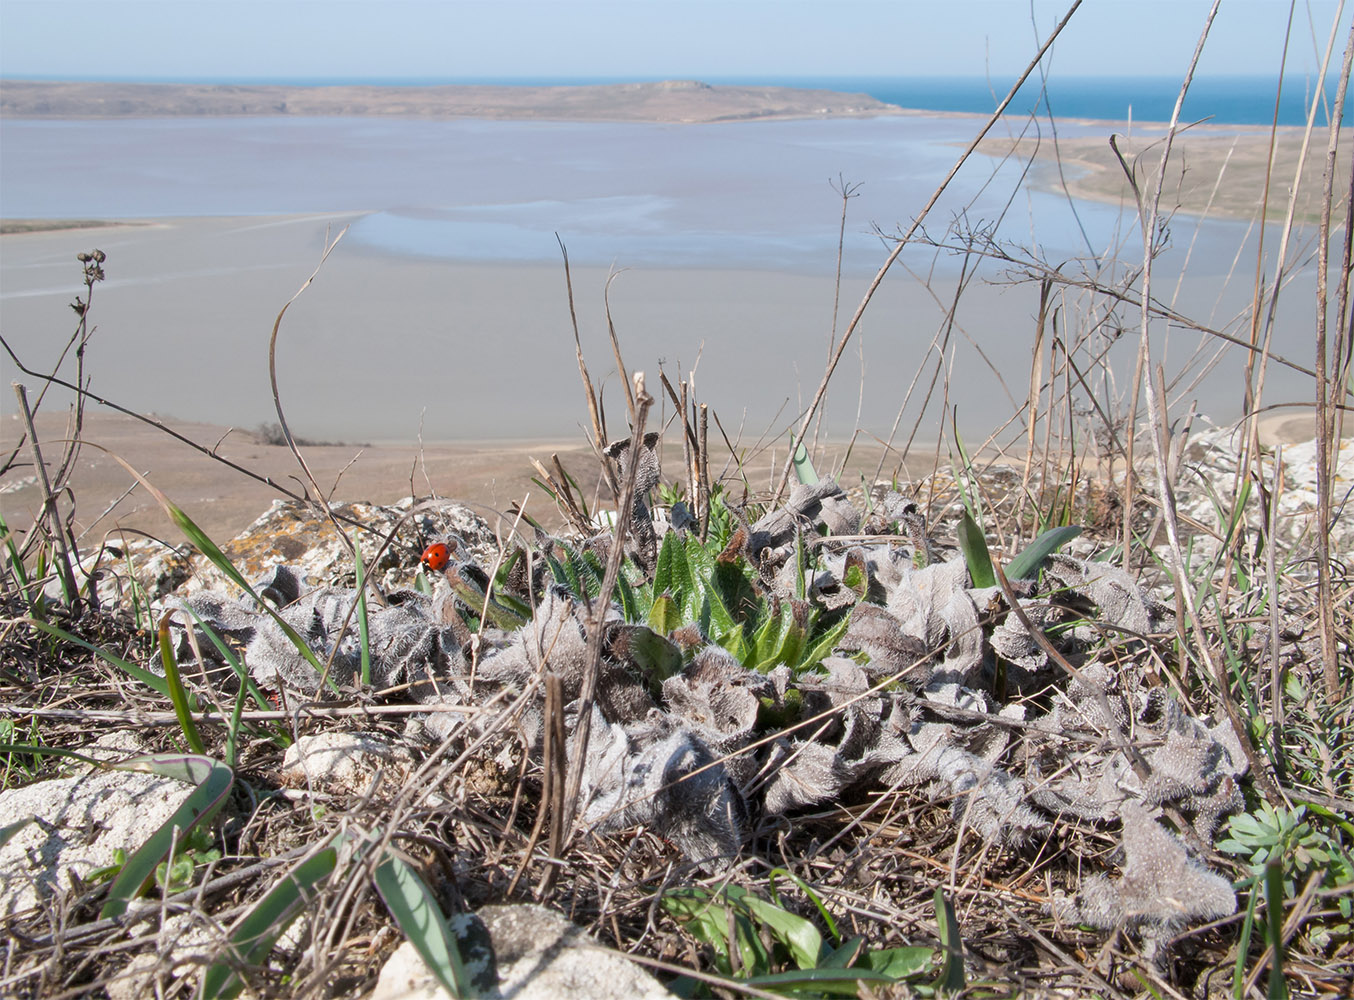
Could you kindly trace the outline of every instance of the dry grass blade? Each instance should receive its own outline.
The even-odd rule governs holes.
[[[1352,24],[1343,58],[1335,104],[1331,119],[1324,180],[1317,255],[1316,320],[1316,390],[1317,500],[1318,519],[1322,529],[1332,524],[1333,474],[1340,437],[1336,435],[1338,400],[1343,396],[1338,351],[1335,364],[1328,366],[1328,273],[1330,233],[1341,125],[1354,56],[1354,28]],[[1343,689],[1339,668],[1332,579],[1332,554],[1328,530],[1319,530],[1317,534],[1318,586],[1318,625],[1322,641],[1323,675],[1328,694],[1333,701],[1342,697]],[[1345,309],[1351,264],[1350,221],[1347,219],[1342,249],[1335,343],[1345,343],[1350,321]],[[1350,189],[1354,192],[1353,174]]]
[[[917,214],[904,234],[897,238],[895,246],[872,280],[845,329],[833,352],[817,389],[794,435],[794,440],[803,441],[825,394],[830,379],[870,302],[887,274],[949,185],[986,135],[1002,116],[1024,83],[1035,70],[1083,1],[1073,0],[1066,13],[1053,30],[1004,98],[961,154],[949,172],[936,188],[927,202]],[[775,497],[781,496],[786,488],[792,468],[792,454],[786,461],[774,488]]]

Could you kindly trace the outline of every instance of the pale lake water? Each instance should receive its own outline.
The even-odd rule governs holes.
[[[340,252],[390,263],[559,267],[561,239],[579,268],[798,275],[819,299],[812,324],[795,324],[793,303],[722,302],[720,309],[742,316],[734,331],[711,331],[749,352],[772,350],[793,357],[795,387],[732,384],[738,403],[770,417],[777,399],[804,398],[816,384],[837,253],[841,201],[832,184],[860,185],[850,202],[844,240],[844,312],[854,308],[862,281],[880,266],[890,247],[880,236],[906,228],[982,122],[978,118],[936,116],[687,125],[359,119],[0,121],[0,216],[7,218],[151,219],[342,214],[357,215]],[[1109,205],[1073,201],[1020,179],[1020,166],[976,157],[925,222],[929,236],[950,243],[953,221],[1062,263],[1124,247],[1128,259],[1141,255],[1132,217]],[[1181,305],[1220,327],[1248,303],[1246,267],[1228,283],[1239,249],[1256,237],[1243,222],[1179,220],[1159,274],[1165,296],[1186,251],[1191,255]],[[1018,388],[1028,376],[1028,293],[1015,320],[989,289],[979,289],[963,338]],[[22,242],[7,237],[0,260],[0,320],[9,332],[71,296],[42,261],[25,259]],[[891,384],[903,385],[937,328],[933,319],[909,325],[906,305],[932,295],[918,286],[879,318],[889,334],[869,363],[892,366]],[[214,286],[224,299],[239,295],[228,282],[266,265],[231,253],[221,251],[136,280],[151,284],[192,279],[195,296]],[[930,277],[939,296],[960,269],[961,255],[919,245],[904,252],[896,281],[912,280],[904,270]],[[460,419],[440,436],[540,433],[548,392],[520,423]],[[160,402],[184,417],[249,423],[187,391]],[[896,389],[862,404],[860,422],[883,436],[898,404]],[[533,363],[556,373],[573,362],[570,353],[537,358],[519,337],[512,360],[530,377]],[[1234,384],[1197,391],[1206,410],[1226,419],[1240,394]],[[398,423],[358,423],[349,432],[375,437],[406,435],[415,418],[401,409]],[[210,323],[167,326],[179,350],[192,350],[193,337],[223,337]],[[690,361],[700,347],[654,333],[655,346]],[[1010,412],[1009,398],[993,401],[985,388],[969,404],[971,411]],[[322,427],[352,417],[332,404],[313,418]],[[848,432],[856,421],[854,398],[839,406]],[[986,266],[984,280],[1004,281],[1003,269]],[[1068,124],[1060,134],[1077,136],[1092,127]],[[151,329],[162,319],[148,312],[137,320]],[[576,383],[567,390],[575,420],[578,408]],[[1297,305],[1289,327],[1302,328],[1305,316]],[[767,326],[746,320],[766,307]],[[637,367],[649,345],[640,331]],[[295,266],[314,266],[310,247]],[[655,329],[676,314],[651,317]]]

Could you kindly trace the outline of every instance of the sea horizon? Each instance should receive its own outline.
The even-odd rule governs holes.
[[[639,77],[593,76],[371,76],[194,76],[26,75],[6,76],[3,80],[40,82],[131,83],[221,86],[362,86],[391,87],[468,86],[586,86],[688,80],[719,86],[763,86],[859,93],[910,110],[949,114],[990,114],[1015,82],[1015,77],[879,75],[743,75],[674,73]],[[1024,84],[1007,115],[1036,114],[1071,120],[1128,121],[1148,123],[1169,121],[1181,86],[1177,76],[1072,75],[1050,77],[1042,84],[1036,76]],[[1194,78],[1182,109],[1181,121],[1243,126],[1264,126],[1275,122],[1277,76],[1270,74],[1205,75]],[[1285,76],[1277,107],[1277,125],[1305,125],[1316,79],[1310,76]],[[1338,78],[1326,77],[1324,109],[1328,112]],[[1343,121],[1354,122],[1354,108],[1348,108]],[[1323,110],[1318,108],[1317,123],[1324,124]]]

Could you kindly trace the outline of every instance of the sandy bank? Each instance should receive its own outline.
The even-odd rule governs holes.
[[[1145,197],[1154,189],[1160,171],[1164,126],[1099,123],[1100,135],[1069,138],[988,138],[978,148],[985,155],[1035,160],[1034,182],[1044,190],[1066,189],[1072,197],[1132,207],[1135,199],[1126,168]],[[1197,215],[1251,220],[1259,217],[1272,150],[1269,128],[1199,125],[1178,134],[1173,142],[1160,208],[1164,216],[1178,210]],[[1328,133],[1317,127],[1303,158],[1304,128],[1282,127],[1275,132],[1271,183],[1266,219],[1281,222],[1288,210],[1289,192],[1295,177],[1299,178],[1293,218],[1300,224],[1315,224],[1319,218]],[[1341,218],[1348,186],[1350,155],[1354,140],[1347,132],[1341,138],[1337,168],[1336,199],[1334,218]]]

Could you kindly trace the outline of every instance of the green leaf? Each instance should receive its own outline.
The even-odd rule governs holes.
[[[688,606],[699,620],[708,623],[704,626],[707,635],[720,636],[727,634],[739,626],[731,612],[724,602],[718,588],[713,583],[716,577],[718,564],[714,554],[706,550],[695,536],[688,536],[684,543],[685,562],[689,576],[689,585],[693,592],[693,600]]]
[[[354,532],[352,540],[354,552],[355,574],[355,588],[357,592],[357,607],[356,611],[359,633],[360,661],[360,684],[365,689],[371,685],[371,664],[365,582],[366,570],[362,555],[358,533]]]
[[[845,970],[812,968],[748,977],[745,983],[760,989],[804,997],[835,996],[858,997],[861,983],[889,984],[895,981],[892,977],[866,969],[853,969]]]
[[[409,865],[393,854],[388,854],[374,872],[375,886],[399,926],[439,983],[454,997],[471,996],[474,992],[473,985],[463,963],[455,937],[427,885]]]
[[[797,479],[801,484],[812,485],[819,482],[819,477],[814,468],[805,446],[802,441],[796,443],[793,461],[793,466]]]
[[[262,599],[225,554],[185,512],[149,483],[116,455],[112,456],[139,480],[152,494],[190,542],[234,583],[248,594],[262,610],[270,616],[297,650],[310,664],[316,673],[326,677],[328,687],[335,693],[339,693],[338,685],[332,678],[328,678],[324,667],[303,637],[275,611],[270,603]]]
[[[669,532],[664,537],[660,547],[652,586],[655,594],[670,593],[680,603],[689,581],[689,575],[685,566],[685,549],[676,532]]]
[[[223,958],[209,967],[202,978],[201,1000],[233,1000],[246,985],[236,969],[241,966],[257,966],[262,962],[302,909],[312,901],[314,888],[335,870],[338,853],[334,846],[328,846],[301,862],[283,876],[240,920],[230,935],[229,959]]]
[[[795,884],[815,906],[828,929],[830,936],[837,942],[841,942],[841,935],[833,918],[819,895],[808,883],[785,868],[774,868],[768,874],[768,883],[773,899],[779,902],[776,892],[775,884],[777,877],[785,877]]]
[[[816,967],[823,945],[822,936],[811,922],[771,902],[745,892],[740,901],[750,915],[768,928],[775,938],[783,943],[789,951],[792,959],[801,970]]]
[[[205,748],[190,710],[188,697],[179,675],[177,662],[170,643],[169,624],[173,612],[169,611],[162,615],[157,629],[159,650],[172,705],[181,730],[191,751],[196,754],[205,754]]]
[[[1284,906],[1283,865],[1277,858],[1268,864],[1265,874],[1265,894],[1268,919],[1268,942],[1272,950],[1266,1000],[1287,1000],[1288,992],[1283,970],[1285,958],[1283,938]]]
[[[210,820],[225,802],[234,781],[233,769],[206,756],[162,754],[137,757],[111,765],[114,769],[143,771],[179,779],[197,785],[178,809],[139,847],[131,854],[109,891],[109,897],[101,911],[101,918],[117,917],[125,913],[129,902],[138,892],[159,863],[166,858],[176,841],[202,822]]]
[[[664,680],[679,673],[684,665],[681,650],[664,636],[644,625],[613,625],[608,634],[608,643],[614,655],[627,661],[640,675],[653,692],[659,691]]]
[[[1258,884],[1253,886],[1248,896],[1248,903],[1236,945],[1237,952],[1233,972],[1233,1000],[1242,1000],[1245,996],[1245,984],[1251,937],[1252,937],[1259,894]]]
[[[865,937],[857,936],[849,939],[834,950],[827,950],[817,965],[821,969],[843,969],[851,967],[862,954],[865,949]]]
[[[107,763],[67,749],[47,746],[42,744],[24,744],[0,743],[0,753],[9,754],[17,753],[66,757],[102,768],[112,766]]]
[[[895,948],[867,951],[864,956],[866,963],[873,971],[880,972],[896,980],[905,979],[929,972],[934,964],[935,954],[932,949],[923,947],[897,947]]]
[[[963,945],[957,918],[952,904],[946,897],[942,888],[936,888],[934,895],[934,904],[940,940],[944,956],[942,968],[935,983],[937,987],[953,993],[961,992],[965,986],[965,976],[963,962]]]
[[[967,510],[961,516],[958,539],[974,588],[994,587],[996,580],[989,551],[982,531]]]
[[[765,612],[766,602],[759,594],[752,580],[753,571],[741,556],[731,561],[715,560],[709,579],[709,586],[714,591],[736,625],[759,620]]]
[[[843,616],[841,620],[829,629],[805,650],[799,662],[793,666],[798,672],[817,666],[825,657],[829,656],[845,634],[850,624],[849,617]]]
[[[663,591],[653,602],[649,612],[647,621],[648,625],[654,632],[665,636],[669,635],[684,623],[677,603],[669,593]]]
[[[44,621],[29,618],[22,620],[31,626],[72,644],[78,645],[109,663],[123,670],[131,677],[145,684],[153,690],[166,697],[171,696],[165,679],[135,664],[129,662],[105,650]]]
[[[1008,579],[1037,579],[1038,574],[1048,556],[1080,534],[1083,529],[1078,526],[1064,526],[1045,531],[1009,563],[1005,570]]]
[[[716,901],[708,891],[697,887],[684,887],[665,892],[660,901],[665,910],[698,940],[710,946],[714,951],[715,967],[726,976],[732,972],[729,935],[730,927],[728,912],[723,904]]]

